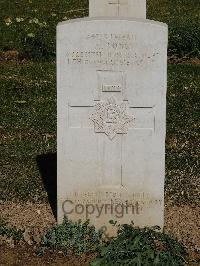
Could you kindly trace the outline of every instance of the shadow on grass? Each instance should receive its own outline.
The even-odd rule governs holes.
[[[36,161],[43,180],[44,186],[48,194],[48,199],[53,212],[55,218],[57,219],[57,154],[55,153],[50,153],[48,154],[44,154],[37,156]]]

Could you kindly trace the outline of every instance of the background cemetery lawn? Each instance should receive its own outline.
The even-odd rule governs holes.
[[[20,0],[16,1],[10,0],[0,0],[1,8],[0,14],[1,12],[0,28],[1,26],[0,36],[1,42],[0,47],[0,51],[15,50],[19,51],[22,58],[23,57],[37,59],[51,59],[55,58],[55,54],[56,26],[58,22],[65,20],[79,17],[88,16],[88,0],[50,0],[46,1],[34,0]],[[200,52],[200,29],[199,25],[200,17],[200,0],[147,0],[147,17],[150,19],[166,22],[169,26],[169,53],[170,57],[190,57],[199,56]]]
[[[6,64],[2,62],[0,72],[1,92],[0,105],[1,109],[0,126],[1,150],[1,174],[0,178],[1,184],[0,199],[5,200],[17,199],[37,201],[47,201],[47,196],[38,167],[41,157],[38,156],[49,153],[54,155],[49,158],[55,158],[56,146],[56,82],[55,57],[55,30],[57,22],[64,20],[88,15],[88,1],[84,0],[50,0],[46,1],[32,0],[5,1],[1,0],[1,19],[0,24],[1,28],[0,35],[1,40],[0,49],[2,51],[13,49],[34,59],[40,59],[41,63],[31,62],[25,64],[13,63]],[[182,65],[170,65],[169,70],[167,110],[167,159],[166,168],[167,172],[166,183],[166,199],[168,203],[198,203],[198,184],[197,180],[198,162],[197,156],[198,142],[197,128],[199,115],[198,111],[199,81],[199,66]],[[173,3],[167,0],[147,0],[148,6],[148,18],[169,23],[169,54],[173,57],[178,55],[180,59],[185,55],[198,57],[200,48],[200,29],[199,25],[200,13],[200,0],[174,0]],[[45,63],[47,58],[52,60]]]
[[[49,201],[47,193],[51,187],[51,196],[55,196],[56,184],[55,176],[56,144],[56,77],[55,54],[56,24],[60,21],[88,15],[88,0],[50,0],[46,1],[34,0],[0,0],[1,11],[0,30],[0,60],[6,58],[4,52],[12,50],[19,52],[19,59],[26,59],[22,61],[8,61],[2,60],[0,71],[0,142],[1,146],[0,161],[0,201],[13,201],[16,205],[18,201],[44,203]],[[199,86],[200,82],[200,64],[190,65],[169,65],[168,72],[167,119],[166,162],[166,176],[165,201],[168,206],[175,205],[196,205],[200,203],[198,173],[199,163],[198,159],[199,139],[198,131],[200,110],[198,100],[200,96]],[[198,63],[200,51],[200,29],[199,25],[200,17],[200,0],[148,0],[148,18],[165,22],[169,24],[169,57],[176,61],[182,62],[184,58],[191,58]],[[51,182],[43,180],[40,166],[46,161],[50,162],[45,171]],[[33,210],[35,204],[31,203]],[[187,229],[191,226],[189,221]]]

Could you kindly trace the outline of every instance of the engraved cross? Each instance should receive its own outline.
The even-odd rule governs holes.
[[[113,1],[110,0],[109,3],[109,5],[112,5],[117,6],[117,11],[119,17],[120,14],[120,10],[122,6],[128,6],[128,0],[111,0]]]
[[[98,157],[96,160],[101,186],[113,185],[120,186],[124,186],[124,182],[123,178],[124,174],[123,170],[124,158],[123,152],[125,143],[129,139],[135,139],[132,137],[136,135],[139,130],[143,136],[151,134],[155,131],[155,121],[154,106],[135,104],[132,99],[128,101],[126,93],[126,76],[124,72],[114,71],[107,71],[99,70],[97,73],[98,86],[93,94],[94,98],[94,102],[86,103],[84,98],[82,104],[69,103],[68,110],[68,125],[71,131],[80,138],[81,134],[88,137],[88,141],[94,141],[96,149],[98,150]]]
[[[99,156],[97,162],[97,167],[99,170],[100,175],[99,175],[101,186],[113,185],[118,186],[124,186],[123,174],[123,153],[124,141],[132,136],[139,130],[149,132],[144,134],[154,134],[150,132],[155,131],[155,121],[154,108],[153,106],[141,107],[135,107],[127,101],[122,101],[116,102],[117,100],[111,97],[106,100],[108,101],[94,101],[97,103],[93,105],[75,105],[69,104],[68,109],[68,126],[75,136],[77,131],[79,138],[81,134],[90,136],[89,139],[96,140],[97,149],[99,153]],[[111,109],[115,107],[113,111]]]

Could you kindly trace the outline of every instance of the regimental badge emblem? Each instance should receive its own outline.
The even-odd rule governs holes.
[[[115,98],[116,97],[111,97],[107,99],[105,100],[107,101],[101,101],[95,104],[95,110],[90,117],[94,124],[94,128],[96,133],[105,133],[109,138],[111,141],[118,134],[127,134],[129,125],[133,122],[135,118],[131,115],[128,114],[127,109],[127,103],[123,101],[122,102],[118,102]]]

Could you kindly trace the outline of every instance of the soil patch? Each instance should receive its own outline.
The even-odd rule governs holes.
[[[27,228],[38,228],[38,230],[42,233],[48,228],[55,224],[56,220],[49,204],[36,204],[28,202],[23,204],[10,202],[4,202],[0,204],[0,209],[1,217],[12,226],[14,226],[18,229],[22,229],[23,230]]]
[[[43,266],[48,265],[55,266],[83,266],[88,265],[90,261],[94,258],[94,255],[86,256],[88,255],[83,255],[79,257],[71,256],[64,256],[63,254],[47,252],[42,257],[38,257],[35,253],[34,249],[26,245],[27,246],[19,246],[19,245],[14,248],[8,247],[7,245],[4,245],[0,246],[0,265],[5,266],[3,265],[14,266],[28,266],[26,265],[33,266]]]
[[[187,206],[175,207],[177,206],[173,207],[166,208],[165,213],[165,232],[166,232],[175,237],[181,242],[182,242],[187,249],[189,253],[191,258],[193,258],[198,261],[200,266],[200,207],[196,206]]]
[[[193,265],[200,265],[200,223],[199,225],[200,217],[200,206],[185,206],[176,207],[167,207],[165,211],[165,232],[166,232],[175,237],[185,245],[191,257],[198,263]],[[48,204],[38,204],[28,203],[24,204],[9,202],[1,202],[0,208],[1,218],[7,221],[9,225],[15,226],[19,229],[33,228],[34,229],[36,228],[42,235],[46,229],[56,223],[55,217],[54,217],[50,207]],[[91,258],[85,255],[81,257],[67,256],[57,253],[46,253],[42,258],[36,257],[34,247],[32,246],[25,245],[12,247],[4,244],[0,246],[0,265],[67,265],[87,265]]]

